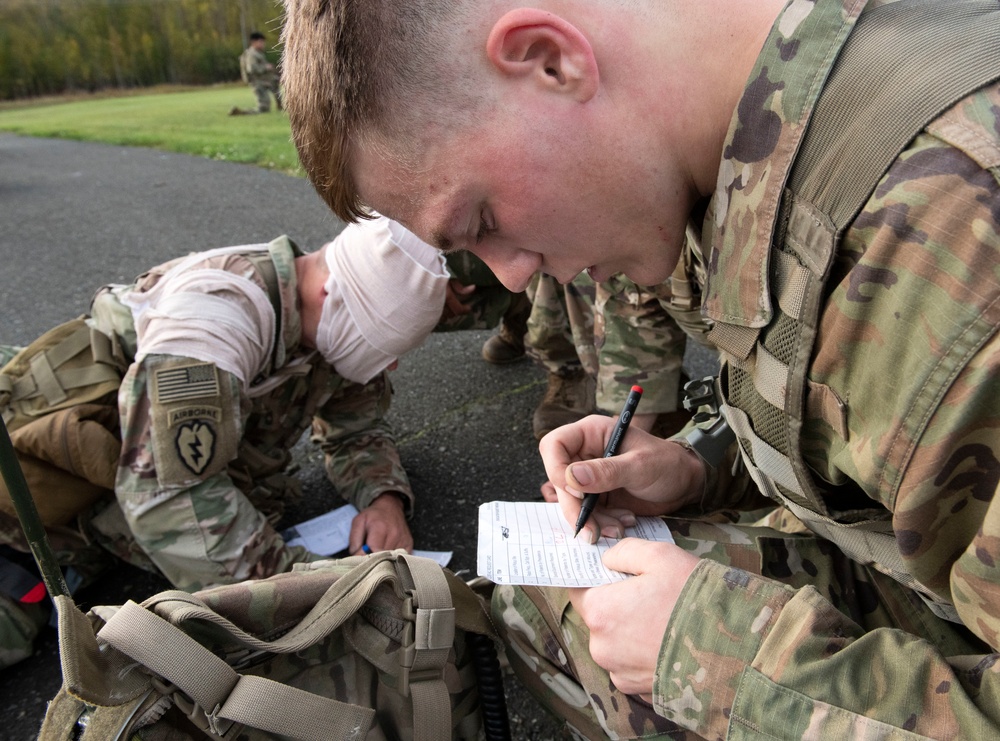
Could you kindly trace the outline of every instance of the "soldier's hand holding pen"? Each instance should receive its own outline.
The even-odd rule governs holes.
[[[558,428],[544,437],[538,445],[549,481],[543,487],[543,495],[551,501],[554,493],[568,522],[576,524],[584,493],[603,493],[597,510],[584,528],[590,535],[590,542],[596,542],[598,535],[594,525],[595,519],[602,534],[620,538],[624,528],[634,524],[634,515],[663,515],[698,501],[701,495],[705,473],[698,457],[676,443],[656,437],[637,428],[630,431],[624,439],[618,456],[601,458],[616,419],[593,414],[578,422]]]

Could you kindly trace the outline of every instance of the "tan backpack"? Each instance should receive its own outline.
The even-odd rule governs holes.
[[[509,739],[509,728],[493,627],[486,600],[463,581],[431,560],[396,551],[298,565],[292,572],[189,594],[172,590],[118,607],[96,607],[85,615],[74,604],[20,468],[5,425],[0,422],[0,472],[9,489],[27,541],[57,609],[63,686],[50,704],[38,738],[44,741],[77,741],[223,739],[249,741],[279,737],[315,741],[346,739],[437,741],[444,739]]]
[[[84,316],[52,328],[22,350],[0,370],[0,410],[32,490],[43,494],[37,503],[43,522],[50,526],[65,525],[92,503],[113,489],[120,449],[117,393],[127,362],[120,346],[111,338],[87,324]],[[14,509],[7,489],[0,481],[0,511],[14,516]]]
[[[84,616],[67,596],[56,597],[64,684],[48,710],[39,737],[42,741],[136,739],[265,739],[277,737],[321,741],[329,739],[409,739],[429,741],[478,738],[487,718],[486,738],[509,738],[500,672],[493,643],[496,637],[485,601],[464,582],[433,561],[396,551],[302,565],[293,572],[190,594],[172,590],[118,607],[96,607]]]

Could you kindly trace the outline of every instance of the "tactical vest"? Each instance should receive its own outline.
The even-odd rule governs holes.
[[[948,594],[937,594],[910,576],[898,550],[887,509],[836,511],[802,458],[801,433],[806,416],[822,418],[846,440],[847,405],[830,389],[807,380],[827,278],[841,239],[887,170],[912,139],[934,119],[969,94],[1000,77],[1000,9],[994,1],[970,0],[942,3],[937,0],[904,0],[863,11],[833,68],[817,104],[772,223],[769,274],[774,315],[763,329],[717,321],[709,337],[724,353],[719,385],[722,412],[738,439],[744,464],[762,492],[787,507],[814,532],[832,541],[856,562],[870,565],[919,593],[938,616],[960,622]],[[968,337],[966,346],[980,346],[996,332],[996,325],[977,328],[979,337]],[[955,352],[948,360],[957,373],[969,359]],[[940,60],[940,49],[948,49],[948,59]]]

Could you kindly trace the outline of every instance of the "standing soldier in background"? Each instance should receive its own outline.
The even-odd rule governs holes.
[[[547,389],[533,416],[533,433],[539,440],[552,430],[596,412],[617,415],[632,384],[644,387],[643,410],[632,423],[663,438],[678,432],[691,416],[680,407],[684,380],[682,365],[688,337],[713,349],[707,335],[712,325],[700,316],[700,287],[688,276],[705,273],[699,250],[686,249],[676,271],[666,282],[653,286],[641,286],[620,274],[596,285],[585,272],[563,287],[551,275],[535,274],[526,292],[515,295],[498,331],[483,345],[483,359],[495,364],[509,363],[528,355],[547,372]],[[521,296],[528,310],[521,308]],[[449,264],[458,256],[449,255]],[[465,260],[478,259],[466,254]]]
[[[253,90],[257,99],[257,113],[265,113],[270,111],[270,96],[273,95],[277,109],[282,111],[282,103],[280,93],[278,76],[274,65],[268,61],[264,51],[266,39],[263,33],[256,31],[250,34],[250,44],[240,56],[239,60],[241,77]],[[253,112],[234,107],[231,111],[230,115]]]

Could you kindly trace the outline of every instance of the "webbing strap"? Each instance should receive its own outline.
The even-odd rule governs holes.
[[[31,375],[34,380],[39,393],[44,396],[50,405],[55,405],[65,401],[68,397],[55,375],[55,372],[45,353],[40,353],[30,360]]]
[[[789,189],[820,207],[839,229],[848,225],[870,196],[873,187],[914,135],[964,96],[1000,77],[1000,8],[995,0],[903,0],[862,12],[819,99],[789,182]]]
[[[120,381],[119,362],[112,357],[110,339],[98,331],[82,325],[51,348],[34,356],[30,361],[31,372],[11,383],[9,378],[0,376],[0,391],[10,391],[12,402],[44,396],[49,405],[60,404],[68,398],[67,390],[109,382]],[[95,363],[83,367],[59,370],[65,363],[87,349],[91,349]],[[104,363],[105,356],[110,364]]]
[[[91,346],[91,330],[86,325],[82,325],[56,345],[46,350],[45,354],[53,368],[57,368],[84,350]]]
[[[335,581],[313,607],[293,629],[274,641],[263,640],[250,634],[212,610],[195,596],[177,590],[164,592],[145,601],[142,606],[168,614],[172,623],[195,619],[218,625],[235,639],[247,647],[275,653],[291,653],[308,648],[322,640],[362,607],[370,598],[379,585],[394,578],[397,574],[392,562],[393,552],[381,552],[364,559],[360,565]]]
[[[45,355],[37,355],[31,362],[32,372],[12,383],[12,401],[28,400],[43,394],[50,405],[60,403],[67,398],[66,390],[109,382],[119,382],[121,377],[118,372],[111,366],[99,364],[53,372],[52,367],[45,361]]]
[[[409,590],[417,597],[412,651],[404,653],[404,675],[402,681],[412,694],[414,711],[414,741],[432,741],[450,737],[451,701],[443,673],[455,637],[455,612],[446,578],[440,566],[430,559],[403,555],[398,563],[405,589],[408,581]]]
[[[177,627],[130,600],[99,630],[98,637],[178,687],[205,711],[213,732],[222,735],[235,722],[272,733],[310,741],[324,741],[330,738],[364,738],[374,721],[374,710],[323,697],[261,677],[240,675],[226,663]]]
[[[869,565],[918,593],[936,615],[954,622],[962,622],[954,607],[910,575],[900,554],[890,520],[864,520],[854,523],[842,523],[819,513],[783,493],[775,482],[796,493],[800,493],[789,459],[760,439],[753,431],[748,418],[742,411],[723,405],[721,410],[742,444],[749,442],[751,459],[745,460],[748,472],[764,494],[782,504],[805,524],[811,531],[832,542],[853,560],[863,565]]]
[[[743,446],[744,442],[750,444],[746,463],[748,470],[756,470],[800,496],[805,497],[793,469],[790,459],[757,435],[753,429],[748,416],[741,410],[722,403],[719,409]],[[770,495],[770,490],[765,490],[766,494]],[[769,488],[777,490],[773,486]]]
[[[196,597],[181,591],[164,592],[146,601],[143,606],[168,612],[172,622],[196,619],[216,624],[245,646],[274,653],[291,653],[313,645],[327,636],[366,604],[378,586],[387,581],[399,579],[401,590],[415,598],[412,627],[403,642],[401,687],[408,687],[413,696],[415,741],[432,741],[450,737],[451,699],[443,677],[443,671],[454,643],[456,619],[450,589],[442,568],[432,560],[397,552],[379,552],[361,560],[360,564],[337,580],[295,628],[274,641],[265,641],[249,634],[208,607]]]

